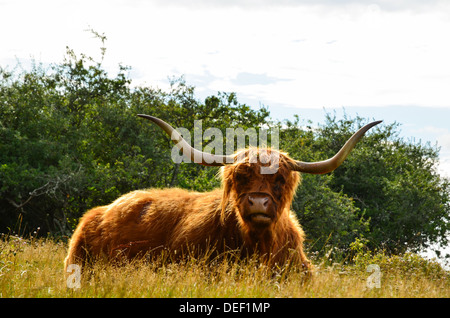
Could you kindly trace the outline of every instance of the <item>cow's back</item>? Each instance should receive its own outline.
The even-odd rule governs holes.
[[[72,237],[69,248],[69,253],[65,261],[66,265],[73,263],[83,263],[88,256],[98,257],[102,256],[109,257],[123,255],[131,258],[140,253],[151,251],[155,252],[164,248],[175,249],[185,242],[188,237],[200,231],[193,224],[198,223],[202,224],[211,217],[205,217],[205,213],[210,215],[220,201],[220,192],[199,193],[176,188],[169,189],[155,189],[134,191],[122,196],[109,205],[95,208],[87,212],[81,219],[79,224]]]

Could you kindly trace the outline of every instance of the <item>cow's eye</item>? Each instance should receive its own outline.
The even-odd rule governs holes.
[[[239,185],[243,185],[247,184],[249,179],[247,174],[243,173],[237,173],[235,176],[237,183],[241,184]]]
[[[238,167],[235,172],[235,178],[236,182],[240,184],[240,185],[244,185],[248,183],[250,179],[251,172],[250,167],[249,167],[245,165],[242,165]]]
[[[281,186],[285,184],[285,182],[286,182],[284,177],[282,175],[278,175],[275,180],[275,182],[276,184]]]

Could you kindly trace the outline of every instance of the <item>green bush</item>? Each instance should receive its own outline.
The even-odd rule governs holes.
[[[385,250],[371,250],[366,246],[367,241],[365,240],[357,239],[350,244],[350,265],[345,269],[362,273],[366,272],[369,265],[374,264],[378,265],[380,268],[380,272],[385,276],[400,276],[404,278],[415,276],[433,280],[450,279],[450,273],[443,268],[440,263],[435,260],[429,260],[415,253],[407,252],[402,254],[392,255],[388,254]]]

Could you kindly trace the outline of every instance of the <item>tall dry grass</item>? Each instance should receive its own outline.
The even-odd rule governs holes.
[[[303,273],[293,272],[276,274],[252,260],[245,263],[235,262],[222,262],[212,265],[199,260],[190,260],[184,263],[173,263],[162,261],[150,263],[139,261],[115,266],[99,262],[81,276],[80,288],[67,288],[68,277],[63,273],[63,261],[67,251],[67,244],[50,240],[25,239],[11,236],[0,240],[0,297],[226,297],[395,297],[450,297],[449,273],[445,271],[436,263],[424,260],[416,255],[393,257],[378,254],[374,255],[360,252],[351,264],[337,263],[328,266],[322,259],[315,260],[316,269],[312,279],[305,279]],[[368,279],[373,273],[366,272],[366,265],[372,262],[378,262],[380,269],[380,288],[368,286]]]

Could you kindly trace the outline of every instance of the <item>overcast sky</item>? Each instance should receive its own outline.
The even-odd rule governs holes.
[[[25,65],[32,58],[45,64],[62,62],[66,47],[98,57],[100,43],[84,30],[91,28],[107,35],[107,55],[103,65],[113,73],[119,63],[133,67],[130,73],[134,83],[164,88],[168,86],[168,77],[185,75],[187,82],[195,86],[199,100],[218,91],[236,92],[239,100],[257,108],[261,105],[268,106],[273,117],[279,119],[292,118],[293,113],[317,123],[323,121],[325,111],[337,110],[338,117],[342,115],[344,106],[348,114],[401,123],[402,136],[441,145],[441,172],[450,175],[450,1],[387,0],[383,1],[319,0],[208,1],[204,0],[184,1],[179,0],[129,1],[42,1],[0,0],[0,66],[13,68],[19,61]]]

